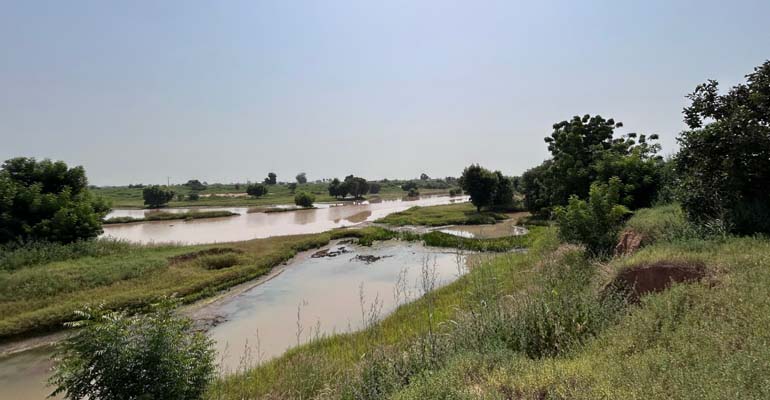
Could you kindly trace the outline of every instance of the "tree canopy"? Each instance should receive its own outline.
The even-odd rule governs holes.
[[[265,184],[257,183],[253,183],[248,185],[247,184],[246,192],[249,196],[256,197],[254,198],[260,197],[268,193],[268,189]]]
[[[476,164],[465,168],[460,179],[460,183],[463,190],[468,194],[473,205],[480,211],[484,207],[491,206],[494,200],[499,177],[494,173]]]
[[[277,175],[273,172],[269,172],[267,177],[264,179],[263,183],[267,185],[273,185],[277,184]]]
[[[102,219],[107,213],[110,207],[106,202],[93,196],[88,190],[85,170],[80,166],[70,168],[62,161],[52,161],[47,159],[40,161],[30,158],[20,157],[5,161],[0,168],[0,244],[15,241],[46,241],[67,243],[95,237],[102,232]]]
[[[307,179],[306,174],[305,172],[300,172],[300,173],[296,175],[296,180],[298,184],[305,184],[307,183]]]
[[[152,185],[154,186],[145,187],[143,190],[143,196],[144,204],[152,208],[156,208],[164,206],[176,196],[174,191],[166,187],[162,187],[158,185]]]

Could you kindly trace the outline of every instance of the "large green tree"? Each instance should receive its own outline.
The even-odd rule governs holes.
[[[480,212],[483,207],[487,207],[493,205],[498,182],[498,176],[494,173],[484,168],[477,164],[473,164],[465,168],[460,179],[460,184],[462,188],[470,197],[471,202],[477,209]]]
[[[167,187],[163,187],[158,185],[152,185],[154,186],[145,187],[142,194],[143,196],[144,204],[152,208],[156,208],[164,206],[175,197],[175,192]]]
[[[684,111],[685,121],[691,130],[683,132],[679,138],[680,150],[675,159],[675,168],[682,187],[679,194],[682,205],[689,217],[697,222],[719,219],[726,223],[728,227],[739,233],[770,232],[770,60],[766,62],[746,76],[747,82],[733,87],[725,94],[719,94],[718,83],[712,80],[698,86],[688,97],[692,102]]]
[[[89,193],[85,170],[80,166],[69,168],[64,162],[47,160],[38,161],[33,158],[20,157],[5,161],[0,168],[0,243],[31,241],[46,241],[67,243],[95,237],[102,232],[102,219],[109,210],[109,204]]]

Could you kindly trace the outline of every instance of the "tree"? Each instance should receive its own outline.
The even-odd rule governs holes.
[[[152,185],[143,189],[143,196],[144,204],[152,208],[158,208],[163,206],[173,199],[175,195],[174,191],[166,187],[162,187],[158,185]]]
[[[49,382],[56,388],[52,395],[62,395],[68,399],[108,399],[112,400],[155,399],[184,400],[202,398],[205,388],[215,375],[213,341],[201,332],[194,332],[192,320],[175,315],[170,302],[165,301],[148,314],[130,317],[123,313],[88,309],[77,314],[84,319],[67,325],[74,328],[79,328],[76,334],[64,340],[58,347],[54,372]]]
[[[369,182],[369,193],[373,194],[377,194],[379,193],[381,189],[381,185],[379,183],[375,182]]]
[[[292,182],[287,185],[290,192],[290,193],[294,193],[297,187],[297,183]]]
[[[193,192],[188,195],[187,199],[191,201],[197,201],[200,199],[200,195],[197,193]]]
[[[329,185],[328,189],[329,195],[338,198],[344,198],[347,194],[347,189],[338,178],[334,178]]]
[[[296,180],[298,184],[303,184],[307,183],[307,179],[306,174],[305,172],[301,172],[296,176]]]
[[[264,184],[258,183],[254,183],[252,184],[248,184],[246,189],[246,193],[251,196],[257,198],[262,196],[268,193],[268,189]]]
[[[401,189],[404,191],[407,191],[416,190],[418,187],[417,183],[414,181],[408,181],[401,185]]]
[[[492,206],[495,196],[495,192],[498,184],[497,175],[484,168],[480,167],[477,163],[465,168],[460,179],[460,184],[464,192],[470,195],[470,199],[472,203],[480,213],[482,207]]]
[[[421,173],[420,178],[420,180],[427,181],[425,180],[430,180],[430,178],[427,174],[423,173]]]
[[[277,176],[274,172],[270,172],[263,182],[266,185],[273,185],[277,184]]]
[[[299,191],[295,196],[295,205],[307,208],[312,207],[315,200],[315,196],[311,193],[303,191]]]
[[[720,220],[736,233],[749,234],[761,232],[770,234],[770,61],[767,61],[746,76],[748,82],[733,87],[724,95],[719,95],[718,82],[711,80],[697,87],[688,97],[692,103],[684,109],[685,121],[691,129],[682,133],[678,139],[680,150],[675,159],[675,168],[681,187],[679,194],[682,206],[689,218],[698,224],[716,219]]]
[[[196,179],[191,179],[193,180],[189,180],[183,185],[194,191],[200,191],[204,190],[208,187],[207,186]]]
[[[513,197],[514,193],[513,186],[511,178],[505,176],[499,171],[495,171],[494,173],[497,179],[497,184],[495,191],[493,202],[495,207],[506,208],[510,207],[514,201]]]
[[[524,194],[524,206],[528,211],[539,213],[543,216],[550,214],[550,208],[551,204],[549,187],[548,186],[550,179],[549,173],[552,162],[550,159],[538,166],[525,171],[521,179],[522,190]]]
[[[110,209],[109,204],[103,200],[90,194],[84,168],[80,166],[69,168],[65,162],[47,160],[37,161],[33,158],[18,157],[5,161],[0,168],[0,244],[15,241],[47,241],[65,243],[97,237],[102,231],[102,219]]]
[[[360,177],[356,177],[353,175],[348,175],[343,182],[346,192],[353,196],[355,198],[360,198],[369,192],[369,183],[365,179]]]
[[[618,177],[612,177],[607,184],[595,182],[591,185],[588,201],[579,199],[577,195],[571,195],[567,206],[557,206],[554,211],[558,224],[560,237],[566,242],[585,245],[590,255],[607,255],[616,243],[619,232],[625,218],[631,212],[624,206],[619,204],[622,183]]]

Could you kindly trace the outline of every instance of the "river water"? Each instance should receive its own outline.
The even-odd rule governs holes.
[[[208,208],[204,210],[225,210],[241,214],[237,216],[186,221],[178,220],[106,225],[102,236],[142,243],[175,242],[193,244],[240,241],[274,236],[291,235],[323,232],[331,229],[356,225],[368,221],[373,221],[395,212],[402,211],[414,206],[426,206],[447,204],[468,201],[468,197],[428,196],[413,200],[393,200],[340,205],[318,204],[316,209],[268,213],[262,212],[248,213],[247,207],[221,208]],[[142,217],[150,210],[114,210],[106,218],[123,216]],[[163,211],[178,212],[188,211],[191,209],[169,209]]]
[[[424,293],[424,283],[431,283],[437,287],[455,280],[464,270],[466,257],[451,251],[429,248],[417,243],[390,241],[364,247],[348,244],[334,244],[327,249],[342,252],[335,257],[312,258],[313,251],[302,253],[270,280],[253,287],[245,286],[235,295],[222,298],[194,311],[194,316],[213,316],[222,322],[207,332],[215,341],[223,373],[280,355],[292,346],[325,335],[359,330],[370,320],[384,316],[400,304],[417,298]],[[289,234],[312,233],[373,220],[416,205],[435,205],[467,200],[467,198],[429,197],[414,201],[384,201],[379,203],[348,205],[279,213],[248,213],[246,208],[228,209],[242,214],[235,217],[190,221],[168,221],[106,226],[104,235],[144,243],[159,242],[213,243]],[[44,398],[53,390],[45,385],[49,373],[51,348],[44,347],[0,358],[0,399],[34,400]],[[144,216],[145,210],[115,210],[111,216]]]

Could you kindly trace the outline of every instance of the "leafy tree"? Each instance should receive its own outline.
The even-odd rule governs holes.
[[[334,178],[329,185],[328,189],[329,195],[338,198],[344,198],[347,194],[347,188],[338,178]]]
[[[192,190],[196,191],[200,191],[204,190],[208,187],[207,186],[196,179],[192,179],[194,180],[189,180],[183,185],[185,186]]]
[[[698,223],[716,219],[722,220],[735,232],[745,234],[760,232],[770,233],[770,61],[767,61],[746,76],[748,82],[733,87],[726,94],[720,95],[717,82],[712,80],[700,85],[688,97],[692,103],[684,109],[685,121],[691,129],[682,133],[678,139],[680,150],[675,159],[675,168],[682,186],[680,194],[681,203],[689,218]]]
[[[499,171],[495,171],[494,173],[497,179],[497,184],[494,195],[493,203],[495,207],[508,208],[514,203],[513,195],[514,196],[513,184],[511,179],[505,176]]]
[[[307,183],[307,179],[306,174],[305,172],[301,172],[296,176],[296,180],[298,184],[303,184]]]
[[[480,213],[482,207],[490,206],[493,204],[498,183],[498,178],[496,174],[476,164],[465,168],[460,179],[460,184],[463,190],[470,195],[470,199],[472,203]]]
[[[248,184],[246,189],[246,193],[251,196],[257,198],[262,196],[268,193],[268,189],[265,184],[258,183],[254,183],[252,184]]]
[[[37,161],[33,158],[20,157],[5,161],[0,168],[0,244],[15,241],[45,241],[67,243],[95,237],[102,232],[102,219],[109,210],[109,204],[89,193],[85,171],[81,166],[70,168],[64,162],[47,160]]]
[[[421,173],[420,178],[420,180],[427,181],[425,180],[430,180],[430,178],[427,174],[423,173]]]
[[[78,313],[83,319],[67,325],[74,328],[80,328],[77,333],[60,344],[56,356],[55,372],[49,382],[56,387],[53,395],[62,395],[68,399],[108,399],[112,400],[155,399],[184,400],[202,398],[205,388],[215,375],[213,341],[200,332],[193,332],[192,320],[179,317],[173,312],[171,304],[166,301],[150,313],[145,315],[130,317],[123,313],[88,310]]]
[[[449,191],[449,195],[452,197],[459,196],[463,194],[463,193],[462,189],[458,188],[454,188]]]
[[[277,184],[277,176],[274,172],[270,172],[263,182],[266,185],[273,185]]]
[[[408,181],[401,185],[401,189],[404,191],[407,191],[416,190],[418,187],[417,183],[414,181]]]
[[[152,208],[158,208],[163,206],[173,199],[175,195],[174,191],[166,187],[162,187],[158,185],[152,185],[143,189],[143,196],[144,204]]]
[[[521,181],[522,191],[524,194],[524,205],[527,210],[539,213],[544,216],[550,214],[550,210],[551,202],[549,186],[551,179],[550,175],[552,160],[547,160],[540,165],[526,171],[522,176]]]
[[[381,189],[381,185],[379,183],[375,182],[369,182],[369,193],[373,194],[377,194],[379,193]]]
[[[609,253],[615,244],[624,219],[631,212],[624,206],[619,204],[622,183],[618,177],[612,177],[607,184],[595,182],[591,185],[588,201],[582,200],[576,195],[571,196],[567,206],[557,206],[554,211],[559,227],[560,238],[567,242],[585,245],[589,253],[593,255],[605,255]]]
[[[312,207],[315,200],[315,196],[311,193],[303,191],[299,191],[295,196],[295,205],[303,207]]]
[[[360,198],[369,192],[369,183],[365,179],[360,177],[356,177],[353,175],[348,175],[343,182],[343,184],[347,192],[355,198]]]

